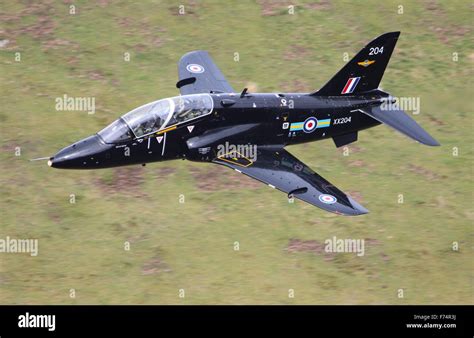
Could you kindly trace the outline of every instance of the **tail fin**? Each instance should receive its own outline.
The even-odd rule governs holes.
[[[317,96],[338,96],[342,95],[363,93],[372,90],[377,89],[398,39],[400,32],[390,32],[382,35],[373,40],[367,45],[349,62],[327,83],[318,91],[310,94]]]

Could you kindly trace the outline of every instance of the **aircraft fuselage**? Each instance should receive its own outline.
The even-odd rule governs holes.
[[[223,144],[264,146],[297,144],[332,138],[336,140],[342,135],[357,135],[358,131],[380,124],[378,121],[362,113],[358,109],[381,103],[381,99],[385,98],[389,95],[378,90],[369,95],[351,97],[347,96],[322,97],[311,96],[306,93],[251,93],[243,96],[235,93],[210,94],[213,101],[212,113],[179,125],[174,128],[167,128],[141,138],[109,145],[97,134],[77,142],[62,150],[52,158],[50,163],[53,167],[69,169],[96,169],[176,159],[187,159],[195,161],[210,161],[216,157],[219,145]],[[342,145],[353,141],[350,136],[346,142],[343,138]]]

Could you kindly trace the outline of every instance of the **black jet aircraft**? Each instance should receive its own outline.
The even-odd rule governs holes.
[[[384,123],[420,143],[432,146],[440,145],[410,117],[403,111],[388,104],[395,102],[393,96],[379,89],[379,84],[401,32],[391,32],[379,36],[367,45],[328,82],[320,90],[310,93],[251,93],[246,90],[236,93],[206,51],[193,51],[186,54],[178,61],[179,79],[176,85],[182,95],[152,102],[139,107],[124,115],[96,134],[66,147],[48,160],[50,167],[69,169],[95,169],[178,159],[215,163],[226,166],[240,173],[245,174],[283,192],[328,211],[345,215],[358,215],[368,213],[366,209],[285,150],[285,146],[332,138],[337,148],[357,141],[359,131]]]

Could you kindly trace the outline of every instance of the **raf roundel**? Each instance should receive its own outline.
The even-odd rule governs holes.
[[[322,202],[326,204],[333,204],[337,202],[336,196],[335,198],[334,196],[327,194],[322,194],[319,196],[319,200]]]
[[[188,64],[186,68],[189,72],[194,73],[203,73],[205,71],[204,67],[198,64]]]
[[[310,118],[306,119],[303,125],[303,129],[305,133],[310,133],[314,131],[317,127],[318,121],[315,117],[308,117]]]

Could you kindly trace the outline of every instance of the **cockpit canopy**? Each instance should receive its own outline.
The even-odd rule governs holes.
[[[115,143],[124,142],[136,138],[140,138],[160,131],[161,130],[210,114],[213,109],[213,102],[212,97],[208,94],[194,94],[169,98],[156,101],[146,104],[133,110],[126,114],[98,133],[103,138],[106,143]]]

